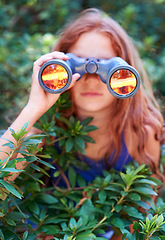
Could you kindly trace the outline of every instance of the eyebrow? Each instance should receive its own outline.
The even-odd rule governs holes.
[[[75,55],[80,58],[88,58],[86,59],[90,58],[88,59],[93,58],[100,60],[102,59],[106,60],[110,60],[108,59],[113,58],[113,56],[109,57],[95,57],[91,56],[93,57],[89,56],[85,57],[85,56],[74,54]]]

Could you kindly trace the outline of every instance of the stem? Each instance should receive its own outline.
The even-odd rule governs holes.
[[[2,167],[2,169],[6,167],[7,164],[12,157],[19,146],[19,141],[18,141],[14,150],[13,149],[6,161]]]
[[[99,223],[91,230],[93,231],[103,223],[107,218],[107,216],[103,216],[105,217],[99,221]],[[116,205],[121,203],[125,197],[125,195],[121,197],[116,204]],[[126,186],[125,191],[126,192],[129,190],[130,186]],[[113,207],[111,211],[113,213],[115,211],[115,207]],[[146,240],[149,238],[145,239]]]
[[[50,146],[56,142],[57,142],[68,137],[64,136],[62,137],[56,138],[56,139],[51,142],[52,143],[47,144],[47,146]]]
[[[93,231],[103,223],[107,218],[107,216],[103,216],[105,217],[98,222],[98,224],[91,230]]]
[[[145,236],[144,240],[148,240],[149,238],[148,234],[146,235]]]
[[[115,206],[119,204],[122,202],[125,197],[126,196],[122,196],[118,201],[114,207],[113,205],[112,211],[111,209],[112,214],[115,210]]]
[[[113,205],[112,211],[111,209],[112,214],[115,210],[115,206],[119,204],[121,204],[126,195],[125,195],[121,197],[118,201],[114,207]],[[131,186],[127,186],[125,189],[125,192],[128,192],[130,187]]]

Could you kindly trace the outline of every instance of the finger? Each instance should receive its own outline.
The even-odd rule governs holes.
[[[66,60],[64,61],[68,60],[68,56],[62,52],[55,51],[50,53],[49,53],[41,56],[39,59],[34,62],[34,66],[39,66],[40,68],[43,64],[44,63],[50,60],[55,59],[57,59]]]
[[[80,77],[80,74],[79,73],[75,73],[72,77],[72,81],[69,87],[69,89],[73,87],[76,82]]]

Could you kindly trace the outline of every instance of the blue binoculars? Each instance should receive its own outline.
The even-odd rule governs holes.
[[[122,58],[116,57],[106,60],[107,59],[85,58],[80,58],[71,53],[67,53],[68,57],[67,61],[56,59],[50,60],[46,62],[41,66],[38,77],[41,87],[46,91],[50,93],[61,93],[67,90],[72,80],[72,75],[75,73],[79,73],[80,77],[78,80],[85,74],[97,74],[102,82],[106,84],[109,91],[113,96],[117,98],[126,99],[131,97],[136,94],[140,86],[140,77],[136,69],[131,66],[126,62]]]

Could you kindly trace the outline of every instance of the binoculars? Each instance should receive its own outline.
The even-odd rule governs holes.
[[[80,58],[71,53],[67,53],[68,57],[67,61],[56,59],[50,60],[46,62],[41,66],[38,77],[41,87],[46,91],[50,93],[61,93],[67,90],[72,80],[72,75],[75,73],[79,73],[80,77],[78,80],[85,74],[97,74],[102,82],[106,84],[109,91],[113,96],[117,98],[126,99],[131,97],[136,94],[140,86],[140,77],[136,69],[131,66],[126,62],[122,58],[116,57],[106,60],[107,59],[85,58]]]

